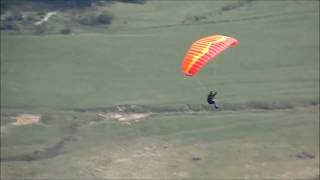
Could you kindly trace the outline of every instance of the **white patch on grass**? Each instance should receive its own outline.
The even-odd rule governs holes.
[[[146,113],[111,113],[103,114],[99,113],[98,116],[107,119],[115,119],[119,121],[124,123],[137,122],[142,120],[150,116],[150,114]]]

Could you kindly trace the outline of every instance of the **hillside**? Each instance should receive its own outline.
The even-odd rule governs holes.
[[[111,2],[85,7],[48,8],[36,3],[40,11],[35,8],[28,10],[20,4],[16,13],[26,17],[33,16],[27,23],[25,19],[13,20],[20,29],[2,29],[1,34],[1,179],[18,179],[25,178],[36,179],[53,178],[66,179],[89,178],[130,179],[152,179],[156,178],[177,179],[318,179],[319,172],[319,1],[290,0],[284,1],[236,0],[228,1],[149,1],[142,3]],[[200,71],[194,78],[184,77],[181,72],[181,62],[191,43],[200,38],[215,34],[230,35],[239,41],[238,45],[222,53]],[[214,110],[205,103],[208,90],[217,90],[220,110]],[[96,23],[101,14],[111,18],[106,24]],[[9,7],[1,18],[13,13]],[[43,25],[44,29],[37,29],[36,22]]]
[[[126,4],[141,5],[145,3],[145,0],[115,0],[111,1],[107,0],[58,0],[54,1],[38,0],[32,0],[18,1],[12,0],[10,1],[2,1],[1,8],[1,31],[10,34],[32,34],[36,35],[53,34],[64,34],[66,35],[76,33],[84,29],[88,28],[92,30],[97,29],[107,29],[110,25],[115,17],[108,9],[112,9],[114,4]]]

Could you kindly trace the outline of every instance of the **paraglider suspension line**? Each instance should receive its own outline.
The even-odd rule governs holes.
[[[201,86],[205,91],[209,91],[209,89],[196,77],[194,77],[197,82],[198,82],[199,86]]]

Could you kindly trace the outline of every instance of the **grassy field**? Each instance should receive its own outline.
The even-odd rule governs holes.
[[[188,1],[149,1],[143,5],[116,3],[109,7],[116,17],[111,27],[81,27],[72,35],[48,35],[38,36],[1,34],[1,146],[1,179],[20,178],[160,178],[207,178],[211,179],[232,178],[242,178],[259,179],[263,178],[302,179],[319,177],[319,1],[296,1]],[[73,112],[74,107],[83,109],[130,104],[140,106],[178,107],[188,105],[204,104],[209,89],[216,89],[222,109],[217,112],[186,113],[178,110],[174,114],[155,113],[139,122],[127,124],[118,122],[113,118],[99,116],[97,111]],[[238,46],[223,53],[201,71],[196,78],[187,78],[182,76],[180,67],[184,54],[194,40],[211,34],[223,34],[233,36],[239,40]],[[16,116],[24,113],[41,115],[41,124],[15,126],[11,124]],[[60,23],[58,14],[52,23]]]
[[[100,118],[94,113],[52,112],[42,112],[45,116],[46,121],[39,125],[32,125],[16,127],[11,125],[6,126],[6,132],[2,138],[2,154],[12,157],[16,155],[24,154],[29,155],[29,160],[23,161],[7,160],[1,163],[2,173],[2,178],[32,178],[41,179],[54,177],[59,179],[72,178],[159,178],[213,178],[217,179],[226,178],[249,178],[254,179],[267,178],[286,179],[290,178],[301,179],[309,179],[316,178],[319,173],[318,169],[319,145],[318,136],[319,132],[318,107],[311,107],[286,110],[262,111],[221,112],[192,115],[154,116],[138,123],[124,124],[112,119],[96,120]],[[73,123],[80,124],[70,140],[53,158],[40,158],[44,152],[59,140],[69,136],[66,130]]]

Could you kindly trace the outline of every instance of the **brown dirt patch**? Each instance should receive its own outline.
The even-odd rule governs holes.
[[[16,120],[17,121],[12,124],[14,125],[18,125],[18,126],[20,125],[35,124],[39,123],[41,118],[41,116],[40,115],[32,114],[22,114],[20,115],[15,118]]]

